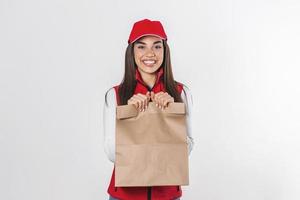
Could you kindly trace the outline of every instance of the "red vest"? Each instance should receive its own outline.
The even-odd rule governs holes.
[[[149,196],[151,196],[151,200],[168,200],[175,199],[181,197],[182,193],[181,186],[164,186],[142,187],[115,187],[115,169],[114,167],[108,190],[107,191],[112,197],[123,200],[149,200]],[[165,88],[162,81],[163,69],[162,66],[157,73],[156,82],[152,89],[147,86],[143,81],[141,75],[137,69],[136,72],[136,77],[137,83],[134,94],[140,93],[145,95],[149,91],[154,91],[152,92],[157,93],[161,91],[165,92]],[[115,91],[118,105],[120,104],[119,101],[118,91],[119,85],[114,87]],[[182,84],[178,84],[177,87],[178,91],[181,93],[183,86]]]

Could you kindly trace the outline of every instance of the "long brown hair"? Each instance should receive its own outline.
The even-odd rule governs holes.
[[[133,96],[137,82],[135,75],[136,64],[134,58],[134,49],[133,51],[134,44],[130,43],[127,47],[125,55],[125,71],[123,79],[119,87],[118,93],[120,101],[120,105],[126,105],[128,100]],[[162,65],[164,73],[163,74],[163,82],[167,93],[173,97],[175,102],[182,102],[182,98],[177,89],[177,86],[178,82],[174,80],[172,70],[170,55],[170,50],[168,45],[166,41],[164,40],[163,39],[164,53],[164,59]]]

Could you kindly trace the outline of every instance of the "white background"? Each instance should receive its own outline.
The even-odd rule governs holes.
[[[124,57],[128,36],[133,22],[145,18],[159,20],[163,23],[168,36],[175,79],[188,85],[193,95],[194,103],[193,117],[195,146],[190,157],[190,185],[183,187],[183,200],[298,200],[300,196],[300,134],[300,76],[300,2],[296,0],[250,0],[146,1],[47,0],[0,0],[0,158],[0,200],[102,200],[107,199],[107,190],[113,166],[107,158],[103,150],[102,109],[105,91],[110,87],[121,82],[124,70]]]

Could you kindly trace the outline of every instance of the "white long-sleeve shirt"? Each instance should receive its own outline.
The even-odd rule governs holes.
[[[114,163],[115,161],[115,135],[116,106],[117,106],[116,95],[114,89],[115,88],[110,88],[107,92],[106,91],[105,100],[103,108],[103,120],[104,142],[104,150],[109,160]],[[183,90],[181,94],[182,99],[186,106],[186,114],[187,134],[188,150],[189,154],[189,156],[193,148],[194,144],[192,133],[191,116],[192,118],[192,108],[193,102],[191,93],[189,89],[184,85]]]

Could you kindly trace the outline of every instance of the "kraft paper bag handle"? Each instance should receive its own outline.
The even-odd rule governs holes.
[[[158,111],[164,113],[169,113],[174,114],[185,115],[186,111],[185,108],[185,104],[180,102],[176,102],[170,103],[169,104],[164,110],[162,110],[157,107],[156,106],[154,102],[149,102],[149,104],[148,109],[152,109],[151,110],[156,112]],[[135,117],[138,115],[139,111],[134,105],[130,104],[131,105],[125,105],[117,106],[116,109],[116,116],[118,120],[126,119],[130,118]]]

